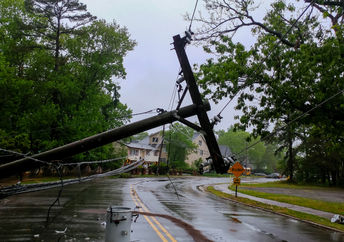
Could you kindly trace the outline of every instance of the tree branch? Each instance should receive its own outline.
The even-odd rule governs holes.
[[[207,7],[209,11],[214,12],[216,17],[211,13],[209,19],[206,19],[201,16],[194,20],[204,24],[203,30],[199,30],[197,34],[199,37],[195,38],[195,40],[206,40],[223,35],[223,34],[234,33],[242,27],[257,26],[261,28],[268,33],[273,35],[279,39],[284,44],[290,47],[295,47],[295,43],[290,42],[282,33],[277,31],[270,28],[266,25],[262,23],[257,21],[250,15],[249,10],[249,4],[245,1],[241,1],[237,0],[230,4],[225,0],[220,1],[209,1]]]
[[[314,0],[316,1],[312,0],[305,0],[305,2],[309,3],[313,1],[314,1],[315,4],[327,6],[335,6],[344,7],[344,2],[343,0],[333,1],[316,0]]]

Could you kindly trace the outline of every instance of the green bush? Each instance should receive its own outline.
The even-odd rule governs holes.
[[[168,173],[169,167],[164,163],[160,163],[159,165],[155,165],[155,164],[150,166],[150,168],[154,174],[157,174],[158,171],[159,175],[164,175]]]
[[[189,164],[188,164],[184,161],[172,161],[171,164],[171,168],[178,169],[186,169],[190,168]]]
[[[119,176],[119,178],[131,178],[131,174],[129,173],[121,173]]]

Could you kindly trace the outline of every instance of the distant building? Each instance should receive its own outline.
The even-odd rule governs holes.
[[[192,142],[196,145],[196,149],[188,155],[185,161],[187,164],[192,165],[195,161],[200,159],[203,161],[205,161],[210,155],[206,142],[204,136],[200,133],[195,133],[192,138]]]
[[[195,151],[189,154],[185,162],[191,165],[197,160],[201,159],[203,161],[201,162],[206,161],[206,159],[210,157],[210,155],[209,150],[204,137],[201,133],[195,133],[192,139],[192,141],[197,147]],[[220,151],[222,156],[225,157],[231,156],[232,153],[229,147],[225,145],[219,145]]]
[[[128,158],[132,161],[136,161],[140,159],[144,159],[147,163],[158,162],[160,150],[161,150],[160,162],[166,162],[168,156],[165,143],[161,149],[162,141],[162,136],[160,131],[155,133],[151,134],[143,139],[138,141],[133,141],[129,143],[125,144],[128,149]],[[185,162],[191,166],[195,161],[201,159],[203,163],[210,155],[204,136],[200,133],[195,133],[192,138],[192,142],[196,145],[196,149],[187,155]],[[224,145],[219,146],[222,156],[230,156],[231,152],[228,146]]]
[[[220,151],[222,156],[224,157],[228,157],[232,155],[232,153],[230,149],[227,145],[219,145]]]
[[[158,162],[160,150],[161,150],[161,152],[160,161],[165,162],[166,162],[167,158],[167,153],[165,148],[165,144],[161,149],[162,141],[162,137],[159,131],[148,136],[141,140],[137,141],[133,141],[129,143],[125,144],[127,146],[128,150],[128,158],[132,161],[136,161],[142,159],[143,159],[147,162],[151,163],[154,162]]]

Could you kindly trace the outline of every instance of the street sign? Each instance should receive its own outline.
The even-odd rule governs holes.
[[[236,185],[240,185],[240,180],[241,182],[240,178],[236,177],[234,178],[233,179],[233,184]]]
[[[234,176],[238,177],[242,175],[245,170],[243,166],[238,162],[236,162],[228,171],[228,173],[233,173],[234,175]]]

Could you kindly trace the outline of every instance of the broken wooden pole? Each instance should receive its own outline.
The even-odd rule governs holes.
[[[38,154],[33,155],[32,158],[44,161],[58,160],[72,156],[104,145],[139,133],[151,129],[176,121],[178,116],[185,118],[193,116],[200,112],[204,112],[210,110],[209,102],[201,105],[193,104],[173,111],[167,112],[139,121],[117,128],[76,141]],[[0,178],[10,176],[18,173],[19,172],[26,171],[42,165],[41,163],[33,160],[28,157],[0,165]]]
[[[197,85],[189,62],[184,48],[185,48],[186,41],[185,37],[181,39],[180,35],[173,36],[175,50],[178,57],[183,74],[184,78],[187,82],[190,94],[193,104],[198,105],[203,105],[203,101],[202,99]],[[207,114],[205,110],[204,110],[197,113],[198,118],[208,147],[211,158],[212,158],[214,167],[217,173],[221,173],[222,174],[227,172],[227,168],[224,163],[216,138],[213,131],[213,127],[211,124]]]

